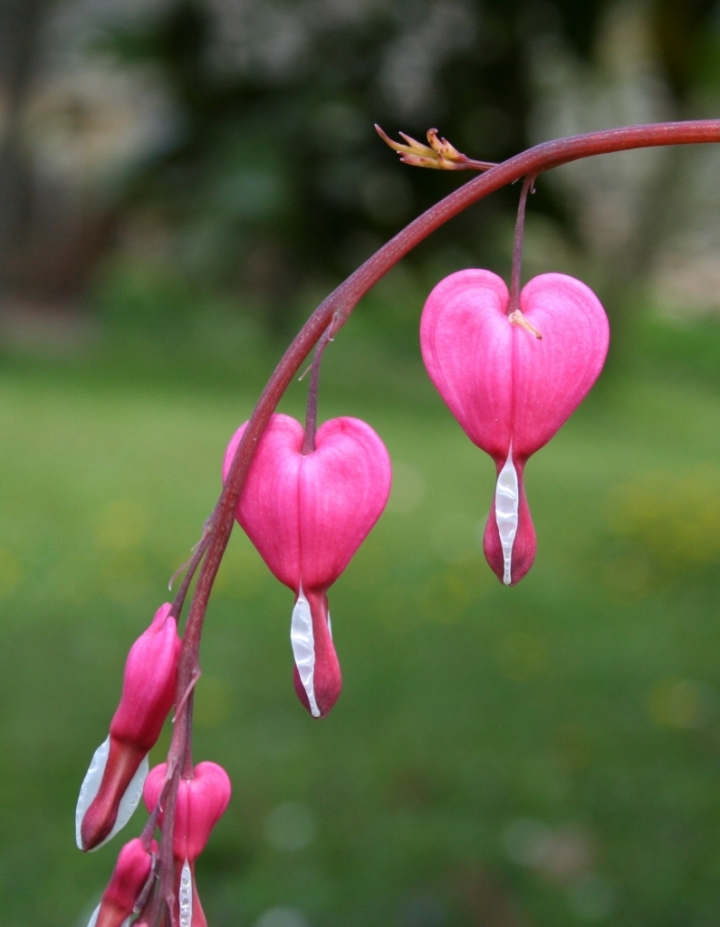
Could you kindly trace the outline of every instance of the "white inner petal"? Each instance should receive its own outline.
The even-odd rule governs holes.
[[[503,552],[504,569],[503,584],[511,585],[512,550],[518,527],[519,489],[517,472],[513,463],[511,447],[506,461],[497,479],[495,498],[495,515]]]
[[[290,636],[293,654],[301,681],[308,698],[312,716],[319,717],[320,713],[316,701],[314,689],[314,673],[315,659],[313,627],[310,607],[301,587],[292,615]]]
[[[84,779],[81,786],[76,811],[76,841],[78,848],[82,850],[81,828],[82,822],[88,809],[98,792],[108,758],[110,742],[108,737],[95,751]]]
[[[98,905],[94,911],[88,923],[87,927],[95,927],[99,913],[101,905]]]
[[[86,813],[98,793],[107,763],[110,746],[109,736],[95,751],[80,790],[76,811],[76,841],[78,848],[83,849],[81,834],[82,823]],[[149,770],[149,759],[145,756],[124,794],[119,804],[117,818],[111,831],[105,839],[92,850],[98,849],[110,840],[129,820],[141,800],[144,782]]]
[[[191,927],[192,923],[192,909],[193,905],[192,890],[192,874],[188,860],[186,859],[183,865],[181,872],[178,897],[179,911],[179,927]]]
[[[331,640],[333,640],[331,619],[329,611],[328,610],[327,620],[327,624],[329,633]]]

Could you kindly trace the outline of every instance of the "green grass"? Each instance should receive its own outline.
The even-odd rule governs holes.
[[[720,578],[720,401],[712,384],[666,379],[648,368],[635,379],[618,379],[590,400],[527,468],[527,490],[539,538],[537,564],[517,589],[503,589],[483,561],[479,539],[493,490],[492,465],[462,434],[414,363],[386,357],[351,339],[332,348],[325,373],[320,414],[364,416],[387,442],[397,478],[389,509],[329,596],[345,682],[343,695],[328,720],[312,722],[293,695],[288,634],[292,595],[275,582],[239,529],[234,536],[209,611],[197,697],[196,757],[224,764],[233,779],[234,797],[198,867],[200,891],[212,927],[250,927],[266,909],[287,905],[303,913],[311,927],[487,927],[597,923],[627,927],[712,927],[720,916],[720,626],[716,601]],[[3,927],[83,927],[112,869],[119,842],[84,857],[74,848],[74,808],[80,781],[114,711],[127,649],[166,596],[166,581],[190,551],[219,491],[220,461],[231,432],[248,414],[256,391],[246,382],[184,385],[179,378],[152,378],[134,385],[108,373],[7,363],[0,373],[0,688],[1,692],[0,889]],[[281,850],[272,828],[291,837],[305,828],[306,846]],[[303,389],[294,386],[285,411],[300,413]],[[140,811],[126,831],[135,836],[144,819]]]

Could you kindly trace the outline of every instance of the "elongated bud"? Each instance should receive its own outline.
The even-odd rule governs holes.
[[[175,619],[170,613],[171,605],[166,603],[157,612],[151,625],[132,646],[126,662],[121,699],[110,726],[110,736],[96,751],[81,788],[76,813],[76,836],[78,847],[85,851],[98,848],[126,824],[139,802],[148,767],[147,754],[157,740],[174,700],[177,675],[177,663],[181,645]]]
[[[207,844],[211,831],[226,809],[231,796],[231,784],[226,772],[217,764],[206,761],[195,765],[192,779],[180,778],[178,790],[173,837],[173,855],[175,862],[175,880],[176,916],[179,927],[206,927],[206,921],[197,891],[194,872],[195,861]],[[143,792],[144,800],[149,812],[153,811],[160,797],[165,781],[167,765],[161,764],[152,769],[147,778]],[[162,829],[162,812],[159,817],[159,824]]]
[[[421,322],[421,343],[423,358],[430,378],[470,439],[493,458],[498,474],[495,494],[484,537],[484,550],[489,564],[505,585],[515,584],[529,569],[535,556],[536,540],[523,485],[523,471],[528,458],[552,438],[590,389],[603,367],[610,335],[604,310],[591,290],[578,280],[562,274],[544,274],[529,281],[520,294],[520,312],[507,315],[509,296],[505,283],[493,273],[483,270],[466,270],[448,276],[435,287],[426,301]]]
[[[157,845],[153,840],[150,853],[146,850],[141,840],[136,838],[125,845],[121,850],[112,876],[99,905],[91,917],[88,927],[122,927],[127,919],[131,917],[151,875],[152,863],[152,854],[157,853]]]
[[[380,515],[388,499],[391,482],[390,458],[380,438],[366,423],[354,418],[337,418],[324,423],[315,434],[315,450],[303,455],[303,426],[289,415],[273,415],[261,440],[238,505],[237,518],[275,576],[295,592],[296,600],[291,621],[291,642],[295,664],[294,683],[299,699],[314,717],[322,717],[332,708],[340,693],[342,679],[332,637],[326,592],[344,569]],[[242,425],[231,441],[225,457],[223,474],[226,478],[246,425]]]

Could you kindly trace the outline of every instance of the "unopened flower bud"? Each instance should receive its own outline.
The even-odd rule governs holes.
[[[173,855],[175,863],[175,888],[176,908],[173,923],[178,923],[179,927],[206,927],[206,922],[197,891],[194,872],[195,861],[207,844],[211,831],[226,809],[231,796],[231,784],[226,772],[217,764],[206,761],[196,765],[191,779],[183,778],[179,779],[173,838]],[[151,769],[145,783],[143,794],[147,809],[151,814],[157,804],[164,786],[167,767],[165,763]],[[163,816],[160,812],[158,823],[162,830]]]
[[[295,592],[296,600],[291,622],[291,642],[295,664],[294,684],[301,701],[314,717],[322,717],[334,706],[342,685],[340,668],[333,643],[326,591],[344,569],[381,514],[389,496],[391,481],[390,458],[380,438],[367,423],[346,416],[325,422],[317,431],[314,450],[303,455],[304,430],[301,424],[287,415],[275,414],[262,437],[238,505],[237,519],[275,576]],[[246,425],[235,433],[226,453],[223,474],[226,478]]]
[[[147,755],[156,742],[174,701],[177,676],[177,663],[181,645],[175,619],[170,613],[171,605],[166,603],[157,612],[151,625],[132,646],[126,662],[121,699],[110,726],[110,735],[96,751],[82,785],[76,811],[76,836],[78,847],[85,851],[98,848],[126,824],[141,798],[143,783],[148,770]]]
[[[152,854],[157,853],[157,846],[153,840],[149,853],[140,839],[136,838],[128,843],[121,849],[113,874],[98,906],[90,919],[88,927],[122,927],[132,915],[151,875],[152,863]]]
[[[550,440],[586,395],[602,369],[609,344],[608,320],[598,299],[587,286],[572,277],[555,273],[540,275],[529,281],[520,294],[520,310],[507,315],[509,296],[504,280],[489,271],[472,269],[455,273],[438,283],[425,303],[421,324],[421,345],[424,362],[432,381],[470,439],[493,458],[497,472],[496,493],[484,535],[484,552],[491,567],[505,585],[515,585],[531,567],[536,549],[535,533],[524,492],[523,473],[528,458]]]

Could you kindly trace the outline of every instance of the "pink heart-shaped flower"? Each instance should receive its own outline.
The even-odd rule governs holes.
[[[485,531],[484,548],[489,563],[505,584],[514,584],[529,570],[535,555],[535,535],[521,480],[526,460],[553,436],[588,392],[603,367],[609,340],[607,317],[597,298],[587,286],[572,277],[555,273],[541,275],[529,281],[520,294],[520,308],[524,317],[543,337],[511,322],[507,314],[509,295],[504,280],[486,270],[464,270],[446,277],[433,290],[425,304],[421,324],[421,345],[424,362],[433,383],[471,440],[495,459],[498,476],[495,503]]]
[[[326,591],[341,574],[383,510],[390,492],[391,472],[389,457],[381,440],[368,425],[357,419],[345,417],[325,422],[317,431],[314,451],[303,456],[303,426],[290,416],[278,414],[273,416],[261,440],[238,505],[237,519],[275,576],[297,594],[292,620],[291,639],[295,660],[295,686],[301,700],[316,718],[327,713],[338,697],[341,685],[340,670],[332,640]],[[236,432],[226,452],[223,473],[226,477],[247,422]]]

